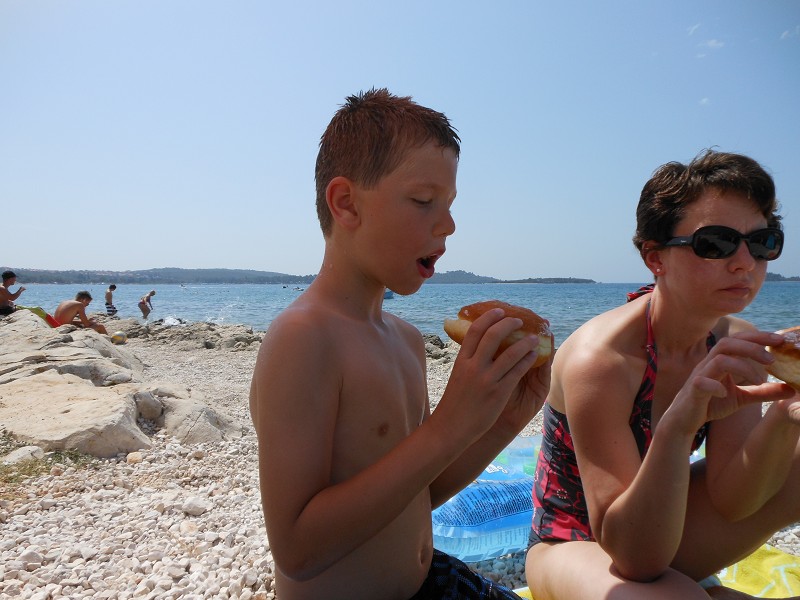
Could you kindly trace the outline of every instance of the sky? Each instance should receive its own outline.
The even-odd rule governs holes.
[[[436,270],[463,270],[495,278],[576,277],[605,282],[639,282],[651,279],[631,241],[640,189],[658,166],[670,161],[687,162],[706,148],[747,154],[761,163],[775,178],[787,239],[784,253],[768,270],[787,276],[800,275],[800,0],[627,0],[558,2],[442,0],[309,2],[174,0],[0,0],[0,203],[2,210],[0,264],[11,268],[133,270],[165,267],[254,269],[308,276],[319,271],[324,246],[315,211],[314,165],[321,133],[346,96],[380,86],[447,114],[463,141],[453,215],[458,226]]]

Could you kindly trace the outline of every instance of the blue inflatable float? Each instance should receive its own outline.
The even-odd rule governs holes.
[[[466,562],[476,562],[522,551],[526,548],[532,519],[532,487],[536,461],[542,436],[526,437],[518,436],[484,471],[475,481],[432,513],[434,544],[436,548]]]

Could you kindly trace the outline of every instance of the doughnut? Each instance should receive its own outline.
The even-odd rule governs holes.
[[[522,328],[512,333],[501,342],[497,353],[498,355],[511,345],[527,335],[539,335],[538,357],[532,368],[539,367],[547,361],[553,350],[553,335],[549,327],[549,322],[529,309],[497,300],[490,300],[476,303],[461,308],[456,319],[445,319],[444,324],[444,330],[453,341],[462,344],[467,332],[473,321],[489,310],[496,308],[503,309],[507,317],[520,318],[523,322]]]
[[[776,333],[784,336],[785,340],[783,344],[776,346],[767,346],[767,350],[775,357],[775,361],[766,367],[768,373],[790,385],[800,392],[800,325],[786,329],[777,331]]]

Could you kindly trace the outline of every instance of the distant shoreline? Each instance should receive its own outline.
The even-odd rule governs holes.
[[[47,270],[12,267],[0,267],[0,270],[11,270],[15,272],[21,284],[67,284],[104,285],[112,283],[119,285],[141,284],[146,285],[171,284],[260,284],[309,285],[317,275],[296,275],[274,272],[237,269],[199,269],[165,268],[131,271],[87,270]],[[437,272],[428,283],[445,284],[478,284],[482,283],[523,284],[595,284],[599,282],[591,279],[566,277],[528,278],[510,280],[478,275],[464,271]],[[788,277],[768,272],[766,281],[800,281],[800,276]]]

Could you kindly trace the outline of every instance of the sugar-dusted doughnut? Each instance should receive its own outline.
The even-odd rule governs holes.
[[[549,327],[549,322],[529,309],[497,300],[488,300],[465,306],[460,310],[456,319],[445,319],[444,324],[444,329],[448,336],[456,342],[461,344],[472,322],[491,309],[500,308],[504,310],[506,317],[520,318],[523,322],[522,328],[507,336],[500,344],[498,354],[517,341],[528,335],[537,335],[539,338],[538,357],[532,368],[540,366],[546,362],[553,350],[554,337]]]
[[[785,340],[783,344],[776,346],[768,346],[767,350],[775,357],[775,361],[771,364],[767,366],[767,372],[790,385],[800,392],[800,325],[775,332],[784,336]]]

